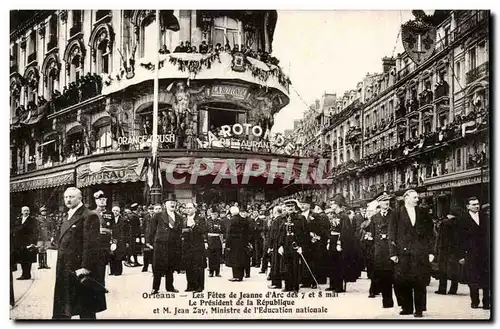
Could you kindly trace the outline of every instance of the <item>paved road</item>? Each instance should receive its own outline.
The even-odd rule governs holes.
[[[124,274],[119,277],[106,277],[106,284],[110,292],[107,296],[108,309],[97,315],[98,319],[167,319],[200,318],[226,319],[237,318],[265,318],[350,319],[405,319],[414,320],[414,316],[399,316],[399,308],[385,309],[381,308],[381,297],[367,299],[369,282],[364,276],[355,283],[348,284],[347,293],[343,293],[336,297],[327,296],[322,285],[320,290],[302,289],[298,295],[285,298],[274,297],[265,294],[280,291],[268,289],[265,275],[257,273],[258,269],[252,268],[252,276],[242,282],[229,282],[231,270],[223,267],[222,277],[206,278],[205,291],[202,295],[194,296],[190,293],[183,293],[186,286],[185,274],[175,274],[175,285],[181,292],[173,296],[161,295],[165,298],[149,298],[152,280],[152,273],[143,273],[140,268],[132,268],[124,267]],[[39,270],[34,266],[34,280],[26,281],[15,281],[14,286],[17,304],[10,312],[11,319],[51,319],[55,274],[56,251],[50,251],[49,260],[50,270]],[[456,296],[445,296],[433,294],[437,287],[437,281],[433,280],[428,289],[428,312],[424,312],[424,319],[489,319],[490,311],[479,309],[471,309],[467,286],[460,285]],[[237,306],[241,293],[253,294],[240,299],[246,305]],[[232,305],[219,305],[209,304],[224,301],[231,301]],[[274,302],[280,305],[261,305],[267,302]],[[298,313],[308,307],[310,308],[308,313]],[[281,305],[285,301],[294,305]],[[252,313],[242,313],[245,308]],[[13,277],[20,275],[20,268]],[[271,313],[280,309],[283,313]],[[232,292],[236,298],[229,298]],[[183,310],[190,313],[178,313]],[[226,298],[220,298],[223,293]]]

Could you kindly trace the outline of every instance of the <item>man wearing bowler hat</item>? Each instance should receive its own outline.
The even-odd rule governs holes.
[[[179,292],[174,286],[173,272],[180,270],[182,258],[182,252],[181,248],[182,244],[181,234],[184,227],[184,217],[175,212],[176,206],[176,199],[175,194],[170,193],[165,202],[165,210],[153,216],[149,230],[148,238],[146,240],[147,246],[153,250],[153,282],[152,293],[155,294],[159,292],[162,276],[165,276],[166,282],[166,290],[169,292]]]

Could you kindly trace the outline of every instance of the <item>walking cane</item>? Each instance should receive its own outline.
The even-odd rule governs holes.
[[[302,253],[299,253],[299,254],[306,265],[306,267],[307,267],[319,290],[321,290],[321,289],[318,282],[315,277],[311,269],[310,268],[310,267]]]

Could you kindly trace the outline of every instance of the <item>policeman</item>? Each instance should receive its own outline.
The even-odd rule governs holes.
[[[114,222],[114,216],[112,212],[106,209],[107,203],[107,199],[103,191],[101,190],[95,192],[94,195],[96,206],[95,212],[99,215],[100,222],[99,251],[99,256],[100,262],[99,271],[97,279],[100,282],[104,282],[106,271],[106,265],[109,261],[110,253],[113,247],[112,242],[112,226]]]
[[[282,273],[284,273],[285,287],[284,291],[291,291],[298,292],[299,288],[300,260],[302,252],[302,248],[306,242],[306,219],[297,212],[300,211],[298,202],[295,200],[287,200],[285,203],[287,214],[279,230],[278,247],[279,245],[278,252],[283,258],[283,264]]]
[[[39,224],[38,250],[38,257],[39,265],[38,269],[51,269],[47,264],[47,243],[49,243],[48,228],[50,218],[47,215],[47,210],[45,206],[40,207],[40,214],[37,219]]]
[[[219,217],[215,207],[209,210],[209,217],[207,222],[208,232],[208,257],[209,273],[209,277],[213,277],[215,272],[215,276],[220,277],[220,268],[222,253],[223,234],[225,231],[224,223],[222,221]]]

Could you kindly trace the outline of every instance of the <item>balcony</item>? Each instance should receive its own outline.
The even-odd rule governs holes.
[[[251,57],[242,55],[237,57],[227,52],[214,52],[206,54],[194,53],[182,53],[160,54],[160,60],[159,79],[173,79],[208,80],[218,79],[223,80],[236,80],[276,89],[283,93],[279,108],[286,106],[289,101],[289,79],[278,66],[272,65],[270,66],[264,62]],[[144,82],[153,80],[156,57],[156,53],[151,53],[151,57],[147,56],[136,60],[133,66],[128,66],[126,75],[119,71],[112,72],[104,78],[103,94],[107,95]],[[240,97],[235,94],[234,98]]]
[[[57,43],[57,38],[55,37],[51,37],[47,45],[47,52],[48,52],[57,47],[58,41]]]
[[[405,116],[406,114],[406,106],[405,108],[404,104],[401,104],[396,110],[395,112],[396,120]]]
[[[82,31],[82,25],[83,24],[79,23],[70,28],[70,38],[74,37],[76,35]]]
[[[32,53],[28,56],[28,65],[35,61],[36,61],[37,55],[36,51]]]
[[[433,98],[433,93],[429,90],[424,90],[419,96],[419,101],[420,107],[423,107],[427,105],[432,104]]]
[[[442,97],[447,96],[449,96],[449,86],[447,82],[445,81],[440,82],[434,91],[434,99],[437,100]]]
[[[469,84],[481,78],[489,75],[489,63],[488,61],[467,72],[466,77],[466,83]]]

